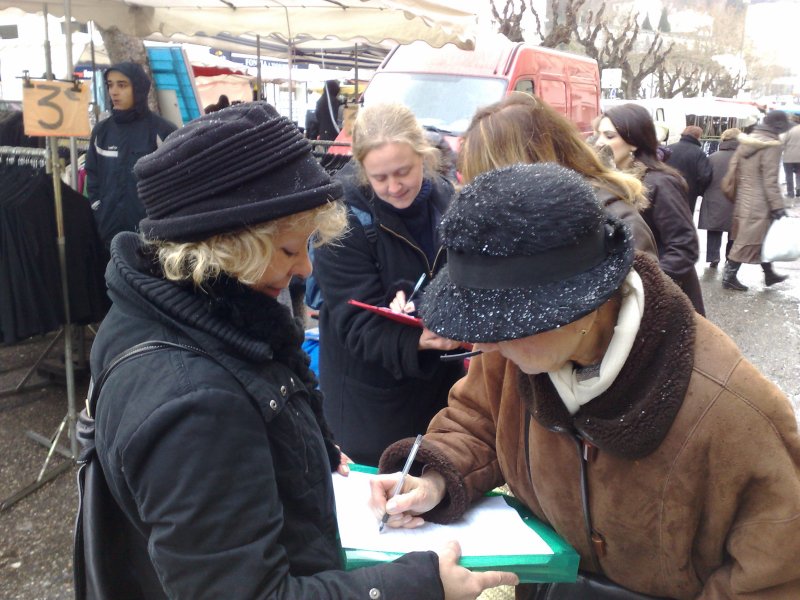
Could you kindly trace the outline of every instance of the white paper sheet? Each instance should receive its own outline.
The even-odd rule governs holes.
[[[368,507],[370,474],[352,471],[347,478],[335,473],[333,479],[340,536],[344,548],[401,553],[430,550],[440,551],[449,540],[459,540],[463,556],[549,555],[554,552],[539,535],[527,526],[512,507],[508,506],[501,496],[487,497],[474,504],[459,522],[448,525],[426,523],[418,529],[397,529],[386,526],[379,534],[379,523]]]

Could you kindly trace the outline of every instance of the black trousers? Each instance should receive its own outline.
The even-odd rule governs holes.
[[[706,258],[706,262],[719,262],[720,258],[720,251],[723,231],[708,230],[707,233]],[[733,240],[728,232],[725,253],[726,258],[733,244]]]

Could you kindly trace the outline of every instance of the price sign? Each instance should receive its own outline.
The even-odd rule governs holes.
[[[23,86],[23,120],[25,134],[29,136],[47,136],[68,137],[73,136],[88,137],[90,133],[88,113],[89,93],[88,86],[79,84],[77,89],[73,83],[50,80],[31,81],[32,86]]]

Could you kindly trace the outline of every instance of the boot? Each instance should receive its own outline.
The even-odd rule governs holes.
[[[780,275],[775,272],[772,267],[772,263],[766,262],[768,263],[761,263],[762,268],[764,272],[765,282],[765,286],[771,286],[778,283],[785,281],[788,277],[787,275]]]
[[[728,260],[725,265],[722,283],[723,288],[738,291],[747,291],[748,287],[742,284],[737,278],[737,274],[741,263],[730,260]]]

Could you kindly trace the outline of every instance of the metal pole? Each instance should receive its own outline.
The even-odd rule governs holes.
[[[66,40],[65,44],[68,78],[73,81],[75,76],[74,71],[71,16],[71,0],[64,0],[64,23]],[[77,144],[74,136],[69,137],[70,159],[70,175],[71,187],[77,190],[78,180],[77,153]]]
[[[67,417],[70,444],[73,460],[77,460],[78,452],[76,433],[76,413],[75,390],[72,340],[72,333],[66,260],[64,227],[59,158],[56,141],[54,137],[50,145],[52,174],[54,187],[55,209],[57,229],[57,239],[64,311],[65,374],[67,389],[68,408]]]
[[[354,45],[354,65],[355,87],[355,94],[356,102],[358,99],[359,89],[358,66],[358,45],[357,41]]]
[[[261,56],[260,35],[257,33],[256,38],[257,46],[256,44],[257,58],[257,95],[256,100],[262,100],[262,71]]]

